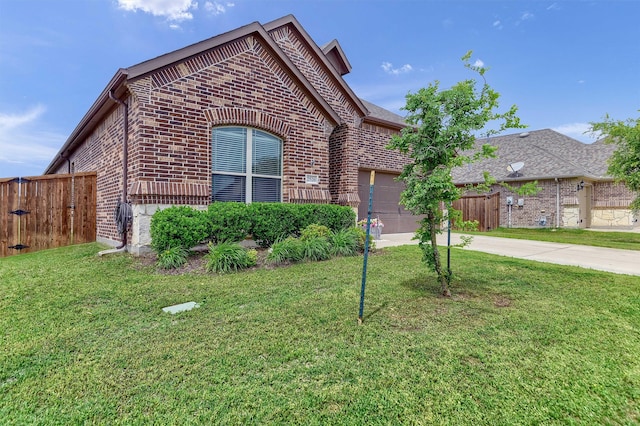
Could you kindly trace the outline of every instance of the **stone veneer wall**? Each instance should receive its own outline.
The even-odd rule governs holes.
[[[591,226],[595,228],[617,228],[637,226],[637,221],[630,209],[607,209],[597,208],[599,209],[592,209]]]

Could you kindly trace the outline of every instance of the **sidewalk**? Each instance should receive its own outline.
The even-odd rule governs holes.
[[[544,262],[575,266],[616,273],[640,276],[640,252],[636,251],[567,244],[474,235],[471,244],[463,249]],[[402,233],[400,234],[383,234],[381,240],[376,240],[376,247],[381,248],[402,245],[417,245],[417,240],[412,240],[414,233]],[[447,233],[438,236],[438,245],[447,246]],[[460,233],[451,233],[451,245],[460,243]]]

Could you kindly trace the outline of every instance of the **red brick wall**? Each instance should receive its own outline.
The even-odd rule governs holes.
[[[364,122],[359,130],[358,155],[358,164],[360,169],[373,169],[399,173],[409,159],[405,156],[396,151],[387,150],[386,148],[392,135],[400,133],[397,131]]]
[[[635,197],[632,191],[629,190],[623,183],[607,182],[597,182],[593,184],[593,189],[592,193],[593,199],[592,206],[595,208],[608,208],[612,207],[625,208],[629,208],[629,206]]]
[[[542,189],[537,195],[527,195],[521,196],[516,193],[511,191],[504,187],[497,185],[493,185],[494,192],[499,191],[501,195],[500,198],[500,226],[507,227],[509,223],[509,210],[506,200],[508,196],[513,197],[514,203],[511,209],[511,227],[536,227],[541,226],[540,221],[542,217],[546,218],[546,227],[554,227],[556,223],[557,211],[557,188],[555,180],[543,180],[538,182],[538,186]],[[513,182],[508,184],[515,189],[521,187],[522,183]],[[518,206],[518,199],[522,199],[524,203],[522,207]],[[559,207],[562,209],[562,202]]]
[[[129,100],[129,184],[145,181],[211,184],[211,129],[218,125],[245,125],[263,129],[283,139],[284,162],[283,199],[289,201],[289,189],[307,188],[329,192],[329,137],[331,128],[326,119],[289,76],[256,40],[249,37],[128,83],[132,95]],[[122,145],[123,131],[122,110],[120,106],[87,138],[72,157],[77,171],[98,170],[98,238],[118,240],[113,219],[113,211],[122,189]],[[305,184],[306,174],[319,175],[320,185]]]
[[[324,117],[297,89],[294,83],[267,54],[260,44],[254,41],[242,40],[225,47],[219,52],[212,52],[164,70],[130,86],[139,101],[140,127],[134,136],[136,157],[133,166],[133,179],[145,180],[210,183],[211,128],[217,125],[245,125],[265,129],[284,140],[284,193],[291,187],[304,185],[305,174],[320,174],[320,186],[328,189],[328,138],[324,129]],[[272,123],[287,123],[284,126]]]
[[[74,167],[75,172],[97,171],[97,203],[96,214],[97,226],[96,231],[97,237],[116,241],[119,240],[114,219],[114,211],[118,200],[122,194],[123,120],[123,108],[118,106],[114,108],[84,141],[81,146],[70,156],[70,160]],[[63,164],[55,173],[67,173],[67,165]]]

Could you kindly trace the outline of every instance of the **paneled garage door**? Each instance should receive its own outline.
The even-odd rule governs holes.
[[[399,175],[387,173],[376,172],[375,177],[373,202],[372,211],[372,218],[377,217],[384,223],[383,233],[396,233],[413,232],[418,228],[417,221],[421,218],[413,215],[399,204],[400,195],[404,188],[404,183],[393,180]],[[361,201],[358,210],[358,220],[363,219],[367,217],[367,213],[369,194],[370,171],[366,171],[360,170],[358,178],[358,193]]]

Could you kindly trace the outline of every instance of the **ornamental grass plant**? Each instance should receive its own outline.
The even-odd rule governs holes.
[[[301,240],[292,236],[281,241],[274,243],[270,249],[266,257],[266,262],[269,264],[279,265],[302,261],[304,256],[303,251],[303,244]]]
[[[349,229],[343,230],[331,233],[329,237],[330,250],[331,256],[354,256],[358,254],[358,249],[359,233],[353,228]]]
[[[229,242],[222,242],[216,245],[212,243],[208,244],[209,251],[205,256],[207,260],[206,267],[207,271],[221,274],[239,271],[256,265],[257,259],[257,254],[256,250],[249,250],[237,243]]]
[[[175,246],[161,251],[157,256],[157,266],[162,269],[177,269],[185,264],[189,255],[189,251],[181,246]]]

